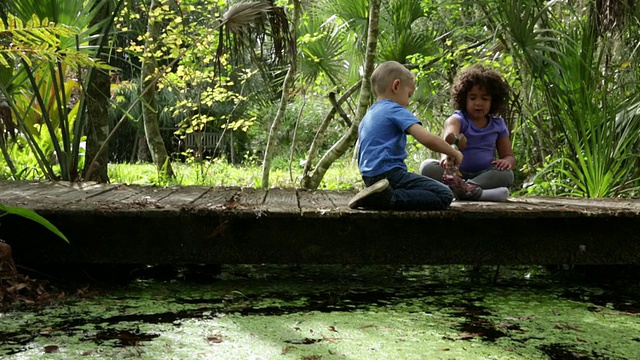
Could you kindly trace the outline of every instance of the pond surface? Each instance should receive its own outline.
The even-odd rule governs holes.
[[[83,359],[87,358],[196,359],[549,359],[640,359],[640,287],[637,280],[586,283],[583,277],[552,276],[541,268],[511,267],[466,268],[461,266],[297,266],[236,265],[222,267],[222,273],[206,281],[191,281],[182,272],[167,279],[151,278],[148,273],[125,285],[100,286],[94,283],[39,308],[0,312],[0,359]]]

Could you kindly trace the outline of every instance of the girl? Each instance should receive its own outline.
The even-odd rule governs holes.
[[[459,167],[460,172],[472,191],[457,200],[506,201],[509,195],[508,188],[514,181],[515,160],[509,136],[509,131],[503,118],[497,116],[507,105],[510,87],[497,71],[478,64],[464,69],[457,75],[451,88],[452,105],[456,110],[444,123],[444,138],[453,138],[463,134],[466,138],[466,147],[460,149],[465,156]],[[445,166],[448,164],[444,155],[440,161],[432,159],[425,160],[420,167],[421,174],[435,179],[442,180]]]

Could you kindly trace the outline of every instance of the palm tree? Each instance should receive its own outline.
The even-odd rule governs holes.
[[[353,144],[357,138],[357,132],[360,121],[365,114],[370,104],[372,95],[371,91],[370,78],[374,68],[378,38],[378,28],[380,9],[380,0],[370,0],[369,9],[369,21],[368,26],[365,59],[363,66],[364,70],[360,87],[360,98],[354,120],[349,129],[340,139],[321,159],[311,175],[303,179],[303,188],[314,189],[318,187],[324,175],[331,164],[345,153]]]
[[[95,54],[96,47],[89,45],[92,37],[111,22],[110,16],[93,23],[97,13],[111,0],[100,0],[92,7],[85,7],[82,2],[63,2],[52,0],[35,1],[31,0],[9,2],[7,18],[13,18],[12,27],[7,32],[18,45],[15,52],[8,54],[20,63],[11,69],[12,79],[9,86],[4,86],[0,89],[9,102],[15,119],[45,176],[50,179],[59,178],[67,180],[74,180],[78,178],[78,155],[84,128],[83,117],[77,115],[83,112],[72,94],[77,93],[80,98],[84,96],[81,82],[83,70],[98,66],[105,67],[91,57]],[[60,173],[56,174],[53,168],[51,152],[60,164]],[[49,24],[40,23],[41,19],[49,19]],[[28,51],[20,51],[21,47]]]
[[[83,171],[83,180],[88,181],[95,181],[101,183],[109,183],[108,170],[108,154],[105,150],[100,154],[99,149],[106,144],[109,132],[110,84],[110,76],[108,71],[95,68],[89,71],[86,94],[82,99],[86,105],[87,111],[81,113],[80,117],[86,114],[87,139],[86,141],[85,164]],[[112,27],[113,21],[99,29],[98,37],[90,43],[97,49],[96,54],[103,63],[108,64],[109,60],[106,51],[109,39],[108,32]],[[112,14],[117,14],[122,1],[118,1],[117,5],[111,1],[107,1],[91,22],[92,26],[98,25],[100,19],[113,18]]]
[[[301,10],[300,0],[293,0],[294,5],[289,38],[293,39],[291,53],[289,63],[289,67],[282,86],[282,93],[280,103],[275,117],[271,125],[265,148],[263,161],[261,187],[266,188],[269,186],[269,175],[274,146],[274,134],[279,131],[282,122],[285,114],[290,92],[294,85],[297,69],[296,49],[297,29]]]

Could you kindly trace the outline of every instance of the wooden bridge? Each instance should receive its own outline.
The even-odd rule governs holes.
[[[67,244],[36,223],[13,215],[0,217],[0,238],[11,244],[16,262],[46,264],[102,263],[107,264],[201,264],[263,263],[285,264],[308,263],[347,264],[640,264],[640,199],[513,198],[503,203],[477,202],[455,202],[446,211],[366,211],[349,209],[346,204],[354,191],[310,191],[295,189],[260,189],[229,187],[168,187],[52,182],[0,182],[0,204],[25,207],[34,210],[57,226],[71,241]]]

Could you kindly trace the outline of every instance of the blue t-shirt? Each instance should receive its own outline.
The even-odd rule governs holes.
[[[404,161],[407,157],[406,146],[407,138],[406,131],[410,126],[421,123],[407,108],[389,99],[377,100],[370,108],[360,123],[358,131],[359,139],[359,149],[358,158],[359,168],[362,175],[370,177],[376,176],[395,168],[408,169]]]
[[[496,144],[498,139],[509,136],[509,131],[503,118],[489,115],[489,122],[485,128],[477,128],[467,114],[457,109],[454,113],[460,122],[461,128],[461,132],[467,137],[467,146],[462,152],[464,156],[463,162],[459,166],[461,170],[468,172],[477,172],[487,169],[491,167],[496,155]]]

